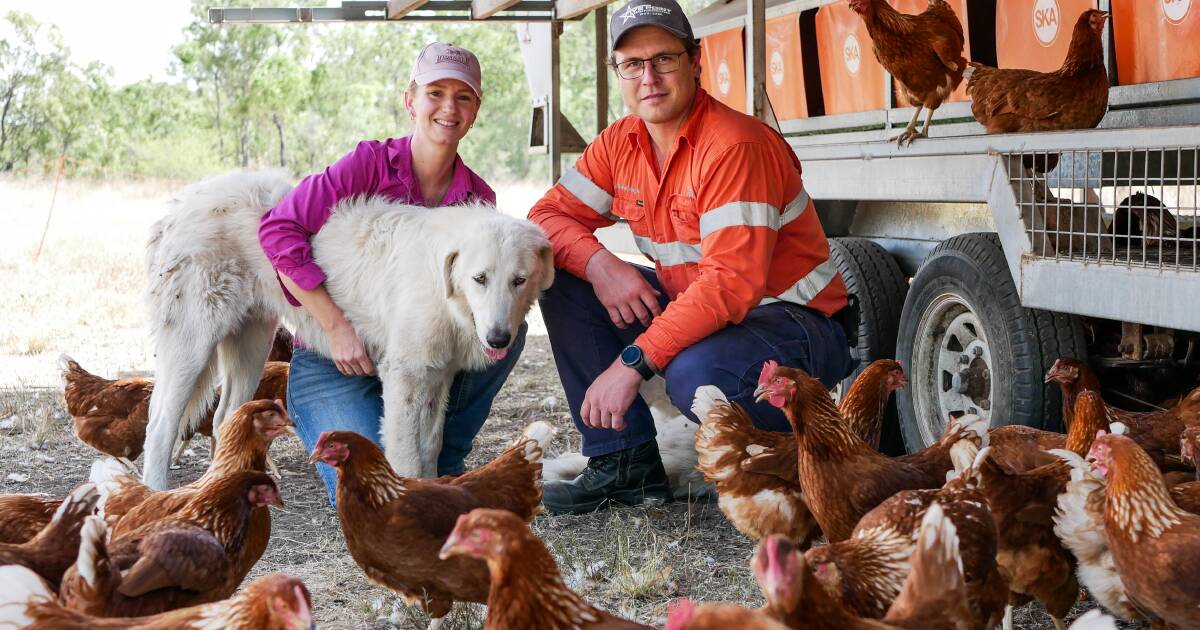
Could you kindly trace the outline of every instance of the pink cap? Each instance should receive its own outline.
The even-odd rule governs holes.
[[[482,99],[481,70],[477,57],[471,52],[463,48],[440,42],[435,42],[428,45],[420,52],[414,65],[411,79],[419,85],[423,85],[443,79],[455,79],[465,83]]]

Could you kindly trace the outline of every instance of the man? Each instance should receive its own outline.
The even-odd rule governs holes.
[[[803,368],[831,387],[851,371],[845,332],[830,317],[847,305],[847,295],[813,206],[803,189],[798,161],[782,137],[761,122],[724,106],[699,88],[699,44],[676,0],[633,0],[611,17],[611,64],[618,74],[621,96],[630,114],[601,132],[576,163],[528,214],[551,239],[556,266],[563,270],[540,303],[563,386],[590,464],[574,481],[545,483],[544,504],[550,513],[586,513],[612,502],[628,504],[670,498],[649,409],[637,393],[642,380],[661,373],[673,403],[687,414],[697,386],[712,384],[749,410],[757,427],[784,432],[791,429],[780,411],[752,400],[759,372],[765,360]],[[656,264],[653,270],[621,261],[598,242],[593,231],[626,219],[640,251]]]

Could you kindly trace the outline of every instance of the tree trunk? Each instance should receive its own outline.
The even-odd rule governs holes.
[[[272,119],[277,129],[279,141],[279,166],[282,168],[286,168],[286,149],[284,128],[282,118],[277,111],[272,114]]]
[[[15,85],[6,93],[2,112],[0,112],[0,155],[4,155],[4,149],[8,141],[8,134],[7,117],[11,104],[15,97]],[[11,170],[11,168],[6,168],[5,170]],[[11,161],[7,164],[11,165]]]
[[[224,142],[222,124],[221,91],[219,72],[213,70],[213,87],[216,105],[215,125],[218,139],[218,151],[219,159],[223,160],[225,156],[224,149]]]
[[[240,126],[239,140],[241,155],[241,168],[249,168],[249,159],[250,127],[249,120],[243,119]]]

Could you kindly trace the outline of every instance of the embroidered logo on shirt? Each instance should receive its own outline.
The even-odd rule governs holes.
[[[627,192],[634,194],[640,194],[640,189],[621,183],[615,183],[614,186],[615,189]]]

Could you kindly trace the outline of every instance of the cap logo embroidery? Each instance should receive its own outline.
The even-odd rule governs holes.
[[[461,65],[467,65],[467,61],[466,56],[461,53],[453,51],[449,51],[438,54],[435,63],[449,62]]]
[[[660,7],[652,5],[645,4],[641,5],[633,5],[628,7],[626,12],[618,17],[623,19],[623,24],[647,14],[656,14],[662,16],[669,16],[672,12],[670,8],[666,7]]]

